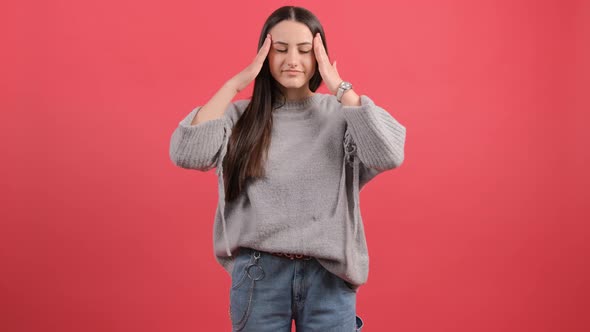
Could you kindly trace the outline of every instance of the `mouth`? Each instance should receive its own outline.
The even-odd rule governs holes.
[[[298,76],[304,72],[291,70],[287,70],[282,72],[289,77],[294,77]]]

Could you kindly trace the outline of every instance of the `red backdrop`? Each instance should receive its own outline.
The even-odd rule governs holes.
[[[588,172],[590,57],[590,9],[587,1],[364,1],[360,2],[292,1],[313,11],[323,23],[332,60],[337,59],[339,72],[407,127],[406,158],[401,168],[381,174],[361,192],[361,203],[371,260],[369,282],[359,290],[357,308],[366,325],[363,331],[589,331],[589,248]],[[246,66],[255,54],[258,35],[266,16],[287,1],[115,1],[59,1],[2,5],[2,33],[2,208],[0,236],[0,331],[227,331],[230,276],[213,260],[212,228],[217,199],[216,174],[176,168],[168,158],[169,138],[180,120],[194,107],[205,103],[223,83]],[[248,98],[251,88],[237,97]]]

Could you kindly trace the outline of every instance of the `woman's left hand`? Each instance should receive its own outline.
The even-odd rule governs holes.
[[[336,94],[338,87],[342,81],[336,67],[336,61],[332,64],[331,64],[323,44],[320,33],[317,33],[313,40],[314,53],[317,61],[318,66],[321,76],[327,87],[332,94]]]

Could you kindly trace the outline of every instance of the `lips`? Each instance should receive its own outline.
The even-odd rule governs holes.
[[[293,70],[284,70],[284,72],[293,73],[301,73],[301,71]]]

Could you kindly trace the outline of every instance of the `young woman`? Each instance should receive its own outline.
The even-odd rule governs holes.
[[[359,190],[379,173],[400,166],[404,158],[405,127],[365,95],[358,96],[348,82],[342,80],[334,64],[330,63],[323,29],[317,18],[305,8],[286,6],[278,9],[269,16],[262,29],[258,45],[258,53],[250,65],[231,79],[204,105],[194,108],[179,124],[171,137],[170,156],[174,164],[180,167],[206,171],[216,167],[219,184],[219,198],[214,227],[214,248],[216,260],[231,275],[230,316],[234,331],[290,331],[293,319],[298,331],[360,331],[364,322],[356,314],[356,292],[368,277],[368,253],[359,206]],[[236,94],[255,80],[252,99],[232,101]],[[331,94],[315,93],[323,80]]]

